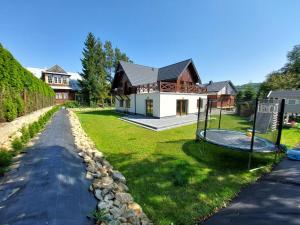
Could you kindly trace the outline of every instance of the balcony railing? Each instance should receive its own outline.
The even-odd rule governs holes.
[[[137,93],[146,93],[158,91],[161,92],[165,92],[192,93],[206,93],[207,91],[207,89],[193,84],[179,84],[171,82],[157,82],[153,83],[142,85],[137,86]]]

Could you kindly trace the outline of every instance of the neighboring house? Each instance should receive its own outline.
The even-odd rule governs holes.
[[[201,87],[201,81],[192,59],[188,59],[162,68],[157,68],[120,61],[115,74],[112,86],[112,92],[116,97],[116,110],[128,113],[139,114],[156,117],[161,117],[181,115],[194,114],[198,112],[198,104],[203,111],[207,99],[206,92],[206,88]],[[202,100],[199,102],[199,97]]]
[[[79,75],[80,74],[67,72],[57,65],[55,65],[49,69],[30,68],[26,68],[30,71],[36,76],[41,79],[51,87],[54,91],[56,95],[55,97],[56,101],[56,103],[63,103],[70,100],[75,100],[77,94],[80,89],[78,83]]]
[[[216,108],[220,108],[222,103],[222,108],[230,108],[234,107],[235,101],[235,99],[237,92],[236,88],[230,80],[226,80],[228,81],[224,81],[216,82],[211,81],[203,86],[207,88],[208,95],[208,99],[213,101],[212,102],[212,107]]]
[[[300,89],[296,90],[284,90],[270,91],[268,95],[267,94],[267,98],[277,100],[285,99],[286,103],[285,105],[286,121],[290,120],[289,119],[290,114],[295,114],[299,116],[300,112]]]

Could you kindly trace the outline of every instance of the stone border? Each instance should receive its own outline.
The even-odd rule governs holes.
[[[92,182],[90,189],[94,194],[98,201],[97,210],[106,210],[110,221],[107,225],[153,225],[153,224],[142,210],[141,206],[133,201],[133,197],[128,192],[128,188],[126,185],[126,178],[118,171],[113,169],[109,162],[105,159],[102,153],[96,148],[94,143],[90,139],[84,131],[76,114],[72,110],[68,110],[68,116],[70,121],[72,133],[75,140],[75,145],[78,151],[78,155],[83,158],[83,159],[86,164],[86,178],[91,180]],[[103,225],[107,223],[102,222]]]

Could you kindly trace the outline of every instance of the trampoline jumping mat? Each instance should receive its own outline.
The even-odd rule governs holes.
[[[245,133],[237,131],[228,130],[216,129],[208,129],[206,132],[206,141],[215,144],[233,149],[235,149],[245,151],[250,151],[251,141],[251,137],[248,137]],[[276,149],[275,145],[271,142],[265,139],[255,136],[253,150],[255,152],[272,152],[276,151]],[[200,138],[204,138],[204,131],[200,131],[199,134]]]

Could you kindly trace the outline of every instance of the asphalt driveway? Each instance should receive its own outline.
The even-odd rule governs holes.
[[[13,170],[8,176],[1,180],[0,191],[0,224],[27,225],[37,225],[48,224],[63,225],[70,224],[74,225],[93,224],[87,217],[96,207],[96,200],[93,195],[88,190],[90,183],[85,178],[85,165],[75,151],[73,136],[71,134],[70,125],[65,110],[60,110],[54,117],[34,145],[28,149],[27,153],[22,156],[19,163],[19,169]]]
[[[258,182],[242,190],[238,197],[234,199],[229,206],[221,210],[205,222],[201,224],[206,225],[282,225],[300,225],[300,162],[285,159],[279,164],[275,168],[272,173],[264,177]]]

